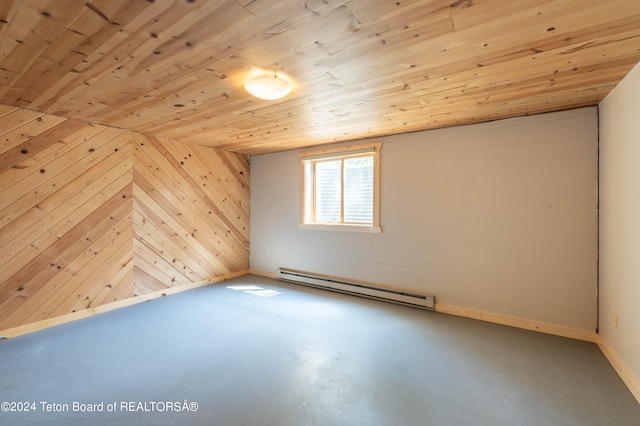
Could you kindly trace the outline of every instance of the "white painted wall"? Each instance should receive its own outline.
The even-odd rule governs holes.
[[[596,328],[597,185],[597,108],[583,109],[382,138],[381,234],[368,234],[299,230],[299,168],[297,151],[255,156],[251,160],[251,243],[250,268],[273,273],[280,266],[379,283],[386,286],[428,292],[440,303],[592,331]]]
[[[637,383],[640,379],[640,66],[638,64],[600,104],[600,324],[599,331],[602,338],[615,352],[635,378],[636,393],[640,390]],[[617,319],[617,329],[614,325],[614,315]]]

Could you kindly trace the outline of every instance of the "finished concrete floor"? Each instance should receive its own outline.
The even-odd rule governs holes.
[[[595,344],[339,294],[253,276],[243,277],[111,312],[6,341],[0,341],[0,402],[15,402],[11,408],[36,408],[30,412],[0,411],[0,425],[240,425],[394,425],[640,425],[640,406]],[[249,293],[226,286],[255,285],[268,292]],[[96,412],[74,411],[74,404],[96,404]],[[185,401],[192,411],[171,411],[169,406],[184,408]],[[47,413],[46,408],[62,410]]]

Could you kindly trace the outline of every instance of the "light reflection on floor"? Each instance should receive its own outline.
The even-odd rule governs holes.
[[[226,288],[238,291],[243,291],[244,293],[248,293],[256,296],[265,297],[270,297],[275,296],[281,294],[281,292],[265,289],[261,287],[252,285],[240,285],[236,286],[227,286]]]

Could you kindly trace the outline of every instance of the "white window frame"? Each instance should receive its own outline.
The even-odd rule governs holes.
[[[381,233],[380,220],[380,154],[382,143],[377,142],[349,146],[328,148],[317,150],[306,150],[299,153],[300,161],[300,229],[336,231],[373,233]],[[314,201],[313,176],[307,176],[306,165],[313,161],[339,159],[363,155],[372,153],[374,162],[373,213],[373,223],[362,224],[342,223],[335,222],[327,223],[314,222]]]

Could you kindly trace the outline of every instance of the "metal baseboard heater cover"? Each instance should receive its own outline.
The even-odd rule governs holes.
[[[419,308],[429,310],[435,310],[435,297],[431,295],[421,294],[378,287],[372,284],[362,282],[346,280],[340,278],[280,267],[277,271],[277,277],[279,280],[291,282],[360,296]]]

